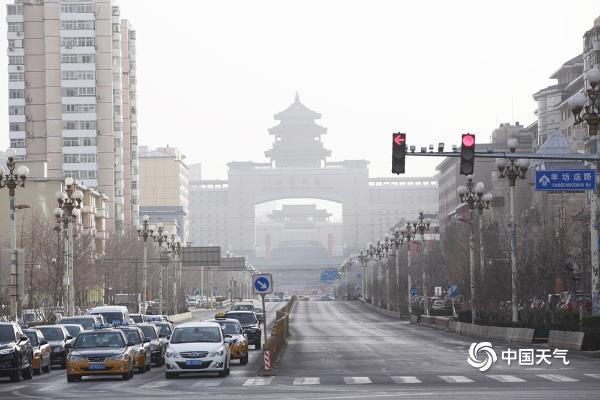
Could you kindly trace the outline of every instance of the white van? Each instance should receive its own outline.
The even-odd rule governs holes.
[[[125,325],[129,324],[130,320],[129,313],[127,307],[123,306],[98,306],[100,307],[95,307],[90,310],[90,315],[102,315],[107,323],[114,326],[121,325]]]

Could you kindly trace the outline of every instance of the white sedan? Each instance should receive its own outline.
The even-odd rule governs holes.
[[[214,322],[190,322],[177,326],[172,334],[165,353],[166,379],[177,378],[182,373],[217,373],[221,377],[229,376],[230,370],[230,353],[228,339],[223,333],[219,324]]]

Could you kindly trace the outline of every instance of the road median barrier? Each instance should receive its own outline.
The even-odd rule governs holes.
[[[581,350],[584,336],[584,332],[550,330],[548,340],[548,346],[556,348],[566,349],[573,350]]]
[[[172,321],[173,323],[177,323],[185,321],[192,319],[192,312],[185,312],[187,313],[182,313],[168,316],[169,321]]]
[[[264,345],[263,354],[263,365],[259,372],[259,376],[273,376],[277,375],[280,362],[287,344],[288,339],[290,335],[289,330],[289,318],[292,308],[297,300],[297,298],[294,294],[285,306],[276,311],[276,317],[272,327],[270,336]]]

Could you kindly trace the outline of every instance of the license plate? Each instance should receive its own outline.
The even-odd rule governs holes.
[[[198,366],[203,364],[203,361],[201,360],[186,360],[186,366]]]
[[[91,370],[101,370],[105,369],[105,365],[102,363],[90,363],[88,369]]]

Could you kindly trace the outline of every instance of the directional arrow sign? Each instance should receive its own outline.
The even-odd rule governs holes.
[[[394,142],[398,145],[403,145],[405,141],[405,139],[404,135],[400,134],[397,134],[394,138]]]
[[[253,286],[255,294],[269,294],[273,293],[272,276],[271,274],[254,274],[253,277]]]

